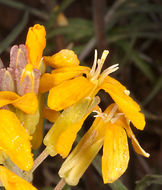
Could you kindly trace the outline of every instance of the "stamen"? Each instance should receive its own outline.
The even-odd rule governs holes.
[[[107,118],[107,114],[106,113],[102,113],[102,111],[93,110],[95,111],[92,112],[96,113],[98,114],[94,116],[95,118],[100,117],[104,120]]]
[[[94,81],[92,80],[97,80],[99,76],[103,65],[109,52],[108,50],[104,50],[104,52],[102,54],[101,59],[98,59],[97,64],[98,62],[98,66],[96,70],[92,76],[91,80]]]
[[[90,72],[90,76],[93,76],[95,72],[97,64],[97,50],[95,49],[94,61],[93,64],[92,68]]]
[[[106,119],[105,122],[109,122],[111,120],[118,108],[118,105],[116,103],[115,106],[114,106],[109,114]]]
[[[106,59],[108,54],[109,54],[109,51],[108,50],[104,50],[101,57],[101,61],[102,67]]]
[[[130,95],[130,91],[128,90],[124,90],[124,93],[129,96]]]
[[[101,83],[102,83],[106,76],[114,72],[119,69],[119,66],[118,68],[119,64],[115,64],[111,66],[104,70],[100,76],[99,81]]]
[[[116,116],[111,119],[111,123],[113,124],[118,120],[121,115],[125,115],[122,113],[118,113],[115,115]]]

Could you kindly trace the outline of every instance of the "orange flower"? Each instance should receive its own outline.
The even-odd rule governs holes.
[[[18,176],[12,172],[10,171],[6,168],[2,166],[0,166],[0,180],[5,188],[7,190],[24,190],[22,189],[29,190],[37,190],[34,186]]]
[[[45,48],[46,44],[46,40],[45,35],[46,37],[46,32],[44,26],[37,24],[33,26],[35,27],[30,27],[28,32],[26,40],[26,44],[25,45],[27,46],[30,63],[34,66],[34,68],[40,69],[41,64],[41,60],[44,48]]]

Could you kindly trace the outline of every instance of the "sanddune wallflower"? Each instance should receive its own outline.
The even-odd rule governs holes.
[[[48,104],[49,108],[53,109],[58,111],[70,106],[74,106],[80,101],[87,97],[92,100],[95,95],[97,94],[100,89],[103,89],[110,94],[110,95],[115,101],[118,104],[119,108],[126,116],[137,128],[142,130],[145,126],[145,122],[144,115],[140,111],[140,106],[129,97],[129,91],[121,84],[116,80],[108,76],[107,75],[117,70],[119,65],[114,65],[110,67],[105,70],[100,74],[103,65],[106,58],[108,54],[108,51],[104,51],[100,60],[99,58],[97,62],[97,53],[95,50],[95,59],[91,71],[88,67],[85,73],[86,73],[86,77],[81,75],[84,74],[80,72],[80,74],[74,75],[75,68],[79,68],[78,63],[74,64],[73,61],[69,63],[74,65],[72,71],[72,75],[70,72],[68,69],[72,67],[67,68],[67,76],[70,78],[64,81],[50,89],[48,99]],[[57,150],[56,152],[56,143],[53,142],[59,142],[61,144],[58,140],[57,132],[61,136],[61,132],[63,135],[66,130],[68,134],[68,127],[62,127],[61,126],[59,130],[57,126],[57,121],[47,134],[44,140],[44,144],[47,146],[47,149],[53,157],[56,153],[60,153],[65,158],[68,154],[64,154]],[[49,78],[57,76],[57,69],[52,72],[52,73],[49,77],[45,77],[43,80],[47,82]],[[52,58],[45,59],[46,63],[51,61],[51,65],[58,60],[52,57]],[[62,62],[65,62],[66,66],[66,60],[63,53],[58,53],[59,57],[61,56]],[[75,137],[80,128],[76,132],[74,127],[71,127],[71,131],[69,128],[69,133],[75,132]],[[67,120],[72,120],[73,117],[70,113]],[[70,145],[68,146],[71,147],[74,140],[69,141]],[[66,125],[66,119],[62,124]],[[129,105],[129,111],[127,108]],[[64,69],[63,67],[59,69]],[[57,120],[62,120],[62,118]],[[67,152],[69,153],[70,149]]]
[[[112,104],[103,113],[97,112],[98,114],[93,124],[86,134],[83,137],[79,143],[67,158],[63,164],[59,172],[60,177],[64,179],[69,185],[77,185],[81,177],[92,161],[103,145],[102,168],[103,179],[104,183],[112,183],[117,179],[124,173],[127,168],[129,159],[129,152],[126,132],[131,139],[134,149],[137,153],[149,158],[149,154],[144,151],[140,146],[138,142],[130,128],[127,117],[119,110],[117,104]]]
[[[10,171],[6,168],[2,166],[0,166],[0,182],[2,183],[6,190],[24,190],[22,189],[29,190],[37,190],[34,186],[18,176],[12,172]]]
[[[95,56],[94,63],[91,70],[87,67],[83,68],[82,72],[76,74],[74,71],[78,70],[81,66],[73,66],[72,72],[70,74],[70,70],[67,69],[67,72],[64,72],[64,76],[68,76],[70,80],[64,80],[59,84],[50,89],[48,99],[48,104],[49,108],[53,109],[58,111],[76,103],[76,102],[85,97],[94,97],[100,89],[102,89],[109,93],[113,100],[120,106],[122,110],[132,122],[134,124],[138,123],[137,129],[143,129],[145,125],[144,118],[143,114],[139,112],[140,108],[129,96],[129,91],[122,85],[118,81],[107,75],[117,70],[118,68],[118,64],[112,66],[107,68],[101,74],[101,69],[109,52],[105,50],[102,55],[101,58],[97,60],[97,51],[95,51]],[[52,74],[45,78],[43,83],[48,83],[53,77],[53,81],[58,81],[55,78],[59,72],[57,74],[57,68]],[[49,63],[51,59],[51,66],[53,62],[57,62],[57,59],[49,58],[48,61],[44,61]],[[138,120],[134,118],[133,113],[138,111],[138,116],[137,114]],[[130,104],[131,104],[129,111],[123,108]],[[83,73],[85,73],[86,77],[82,76]],[[66,65],[66,60],[64,60],[64,61]],[[127,101],[123,100],[127,99]],[[61,74],[60,77],[61,79]],[[46,85],[41,85],[44,86]]]

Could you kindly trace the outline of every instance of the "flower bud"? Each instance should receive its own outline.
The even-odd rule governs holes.
[[[27,49],[25,45],[22,44],[18,46],[16,45],[15,45],[11,48],[10,55],[10,63],[9,67],[13,68],[14,69],[18,68],[18,67],[22,69],[23,69],[28,62],[28,54]]]
[[[17,91],[19,95],[23,95],[29,92],[34,92],[36,94],[38,93],[39,83],[40,75],[40,71],[37,69],[33,68],[33,65],[31,64],[27,64],[24,69],[18,68],[15,70],[15,77],[16,81]]]
[[[44,56],[43,61],[44,59],[44,62],[52,67],[57,68],[65,67],[70,66],[75,66],[79,65],[80,62],[79,61],[77,56],[72,50],[64,49],[60,51],[52,56]]]
[[[15,89],[14,74],[14,72],[12,68],[6,68],[8,69],[2,68],[0,70],[0,91],[13,91],[14,93]]]

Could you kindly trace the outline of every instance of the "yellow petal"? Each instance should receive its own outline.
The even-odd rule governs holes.
[[[98,102],[98,98],[91,99],[89,98],[84,98],[84,99],[73,105],[64,110],[51,128],[48,132],[44,139],[44,143],[50,155],[53,156],[57,154],[58,153],[65,157],[69,152],[75,139],[76,135],[80,128],[81,128],[82,124],[91,110],[95,107]],[[72,134],[68,135],[70,131]]]
[[[88,96],[92,90],[94,86],[94,84],[92,83],[84,77],[77,77],[77,78],[67,81],[64,82],[57,86],[52,88],[49,92],[48,101],[48,106],[52,109],[58,111],[66,108],[76,103],[81,99]]]
[[[23,123],[23,127],[28,131],[29,135],[33,135],[33,133],[34,133],[36,129],[36,125],[38,124],[40,116],[39,113],[39,112],[38,108],[34,114],[28,114],[18,109],[17,108],[15,112],[16,114],[16,115],[21,123]]]
[[[80,179],[94,158],[101,148],[103,144],[105,133],[105,125],[104,121],[100,118],[96,118],[93,124],[86,134],[85,134],[81,140],[75,148],[70,154],[65,161],[61,167],[59,171],[59,176],[65,180],[68,184],[73,186],[77,185]]]
[[[52,66],[50,67],[58,68],[70,66],[75,66],[79,65],[79,61],[76,54],[71,50],[65,49],[62,50],[52,56],[44,56],[43,59],[46,64]]]
[[[35,113],[37,109],[38,105],[37,97],[36,97],[35,93],[26,93],[25,95],[21,96],[20,96],[13,92],[9,91],[1,91],[0,94],[0,107],[2,107],[8,104],[11,104],[17,108],[18,108],[26,113],[31,114]]]
[[[42,93],[44,93],[48,91],[55,86],[54,81],[54,75],[53,75],[49,73],[45,73],[41,76],[40,81],[39,91]]]
[[[53,110],[50,109],[46,107],[44,107],[43,113],[43,117],[50,121],[50,122],[54,123],[60,115],[60,112]]]
[[[107,129],[104,141],[103,155],[102,158],[102,170],[104,183],[112,183],[116,180],[124,173],[127,168],[129,159],[129,152],[128,147],[127,136],[125,130],[121,127],[114,124],[107,123]]]
[[[33,26],[35,27],[30,27],[28,32],[26,41],[26,45],[28,49],[29,58],[30,62],[34,67],[35,68],[39,69],[40,63],[42,57],[43,51],[46,45],[46,40],[45,35],[46,37],[46,32],[44,26],[37,24],[35,25]]]
[[[89,69],[88,67],[80,66],[71,67],[73,66],[69,67],[68,67],[56,69],[52,71],[52,74],[47,73],[43,74],[40,80],[40,89],[39,89],[41,93],[42,93],[46,92],[55,86],[60,84],[65,81],[73,78],[84,73],[88,73]]]
[[[43,111],[45,100],[45,96],[41,94],[38,94],[39,108],[39,113],[40,115],[38,124],[36,125],[36,129],[33,135],[32,136],[32,142],[31,140],[32,145],[32,149],[38,149],[41,144],[42,144],[43,138],[43,121],[44,123]]]
[[[4,151],[17,166],[23,170],[29,170],[32,168],[33,164],[33,160],[31,152],[30,137],[23,127],[20,122],[17,118],[15,114],[10,111],[1,109],[3,110],[0,110],[0,150]]]
[[[3,185],[4,186],[6,190],[36,190],[36,188],[26,181],[15,174],[6,168],[2,166],[0,166],[0,180]]]
[[[127,89],[116,80],[108,76],[107,76],[104,81],[104,82],[101,86],[101,88],[105,90],[108,94],[109,93],[112,98],[119,107],[119,111],[120,109],[125,115],[133,124],[137,129],[143,130],[145,126],[145,120],[144,113],[143,115],[140,111],[140,106],[130,97],[127,94],[125,90]]]
[[[18,108],[28,114],[34,114],[36,111],[38,107],[38,103],[37,96],[36,97],[35,93],[26,93],[26,94],[22,96],[14,101],[11,102],[13,106],[14,105],[17,109]]]
[[[125,122],[124,128],[126,129],[128,135],[131,140],[134,150],[139,154],[145,157],[149,157],[151,155],[149,153],[145,152],[145,151],[140,145],[133,132],[128,124],[128,123]]]
[[[61,155],[63,157],[61,158],[66,158],[70,151],[72,147],[73,143],[75,140],[78,132],[81,128],[85,119],[87,118],[85,116],[80,122],[76,123],[73,125],[72,125],[64,131],[62,132],[58,138],[56,145],[56,149],[57,153]]]
[[[9,91],[1,91],[0,94],[0,107],[2,107],[8,104],[9,104],[15,100],[20,97],[20,96],[13,92]]]

